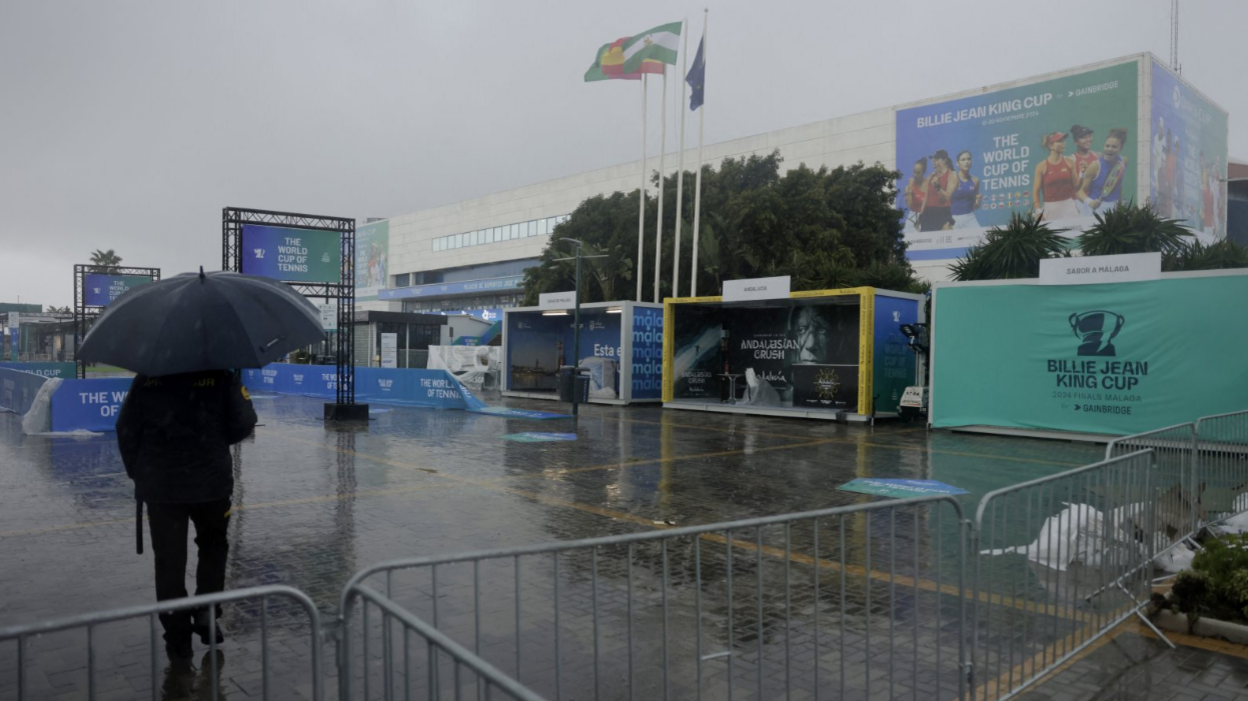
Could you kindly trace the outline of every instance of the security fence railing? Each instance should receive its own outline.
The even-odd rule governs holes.
[[[990,492],[980,500],[972,521],[950,496],[881,501],[816,511],[517,548],[385,562],[354,575],[340,595],[336,627],[326,633],[308,596],[284,586],[257,588],[0,629],[0,698],[41,698],[73,687],[92,699],[130,690],[170,697],[169,677],[159,690],[158,613],[230,602],[231,644],[249,654],[248,672],[227,696],[320,698],[331,680],[341,701],[383,699],[768,699],[772,698],[1007,699],[1025,692],[1141,609],[1149,596],[1155,564],[1182,550],[1201,526],[1248,508],[1248,412],[1237,412],[1112,441],[1103,462]],[[220,657],[210,648],[197,692],[218,699]],[[336,669],[323,670],[322,640],[332,640]],[[46,656],[59,660],[62,669],[50,675]],[[279,650],[276,682],[270,650]]]
[[[1171,545],[1158,536],[1161,508],[1156,496],[1152,451],[1145,450],[991,492],[979,502],[971,537],[975,560],[974,585],[975,594],[971,654],[974,684],[981,699],[1005,699],[1022,691],[1138,611],[1148,601],[1154,556]]]
[[[165,669],[159,614],[207,608],[211,630],[216,629],[216,607],[230,603],[239,628],[257,627],[258,641],[249,664],[258,669],[260,678],[250,691],[266,699],[274,692],[272,656],[282,656],[285,679],[277,683],[276,690],[290,689],[291,649],[298,649],[306,670],[298,673],[298,683],[309,687],[313,701],[323,699],[320,617],[310,598],[296,589],[280,585],[270,585],[73,616],[30,624],[0,628],[0,699],[83,698],[139,698],[164,699],[192,697],[217,700],[225,693],[220,676],[223,661],[214,636],[208,636],[209,652],[201,659],[201,676],[189,679],[177,665]],[[125,664],[108,663],[103,670],[100,661],[114,662],[123,657]],[[304,620],[292,628],[290,622],[301,614]],[[271,611],[275,599],[284,604]]]
[[[1200,501],[1208,524],[1216,524],[1235,514],[1248,511],[1248,410],[1205,417],[1198,420],[1196,426],[1198,464],[1200,465]]]
[[[821,698],[957,698],[964,692],[965,676],[959,672],[968,599],[964,579],[964,520],[959,502],[949,497],[928,497],[866,504],[764,518],[434,558],[421,558],[380,564],[355,575],[344,593],[339,648],[340,698],[464,698],[501,686],[493,673],[502,669],[529,692],[509,691],[515,698],[584,699]],[[456,652],[438,640],[412,650],[407,635],[424,620],[469,649]]]

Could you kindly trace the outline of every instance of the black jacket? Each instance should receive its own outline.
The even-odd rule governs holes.
[[[135,483],[137,500],[156,503],[192,503],[231,498],[233,488],[233,471],[229,447],[251,434],[258,419],[238,375],[223,370],[158,377],[136,376],[122,406],[116,426],[120,451],[127,473]]]

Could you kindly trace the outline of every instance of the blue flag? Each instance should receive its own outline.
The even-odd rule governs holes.
[[[690,109],[695,112],[704,103],[704,91],[705,65],[703,53],[704,37],[700,42],[694,59],[693,66],[686,77],[686,81],[691,88]]]

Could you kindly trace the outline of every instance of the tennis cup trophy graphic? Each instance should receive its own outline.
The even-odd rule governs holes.
[[[1080,340],[1077,355],[1082,356],[1115,356],[1116,352],[1112,340],[1118,334],[1125,322],[1124,316],[1108,311],[1098,310],[1089,312],[1070,314],[1069,322],[1074,333]]]

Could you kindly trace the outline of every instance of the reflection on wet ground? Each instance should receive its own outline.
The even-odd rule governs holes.
[[[1101,448],[1087,444],[928,432],[916,424],[880,423],[874,427],[774,418],[595,406],[583,407],[580,421],[535,422],[448,411],[396,408],[374,414],[366,431],[326,431],[320,400],[283,396],[256,399],[262,427],[235,451],[236,487],[227,588],[279,583],[305,591],[326,615],[336,610],[340,591],[353,572],[383,560],[661,529],[863,503],[873,498],[834,490],[857,476],[939,479],[972,492],[961,500],[968,509],[986,491],[1099,460]],[[0,592],[0,626],[154,600],[151,554],[135,555],[132,493],[111,435],[83,438],[23,436],[16,416],[0,414]],[[97,661],[113,670],[96,681],[102,698],[124,698],[152,692],[148,623],[138,620],[96,634]],[[229,635],[219,669],[225,698],[243,698],[261,691],[258,606],[228,606],[223,623]],[[311,697],[305,624],[298,610],[275,603],[269,607],[270,655],[283,674],[281,697]],[[29,671],[28,684],[35,698],[73,692],[84,685],[86,654],[71,636],[40,642],[49,662]],[[170,672],[161,652],[159,685],[167,698],[208,698],[201,675]],[[917,562],[950,529],[903,518],[897,523],[916,535],[906,546]],[[521,443],[499,439],[506,433],[576,430],[576,442]],[[0,697],[13,684],[14,652],[0,648]],[[548,402],[509,400],[507,406],[551,410]],[[918,596],[907,606],[924,606]]]

